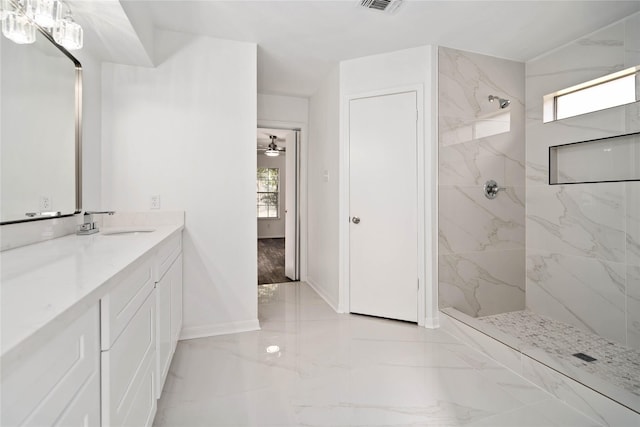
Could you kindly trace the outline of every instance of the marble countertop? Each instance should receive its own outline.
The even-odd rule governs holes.
[[[32,351],[53,334],[65,327],[87,309],[97,303],[137,261],[151,253],[158,244],[182,230],[184,224],[151,226],[154,232],[107,235],[102,232],[87,236],[70,235],[6,251],[0,253],[1,280],[0,285],[0,332],[0,357],[3,369],[23,355]]]

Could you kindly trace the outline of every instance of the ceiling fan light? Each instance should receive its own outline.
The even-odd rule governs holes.
[[[269,148],[265,151],[265,155],[270,157],[274,157],[279,156],[280,152],[277,148],[276,139],[278,138],[274,135],[269,135],[270,140],[271,138],[271,142],[268,147]]]

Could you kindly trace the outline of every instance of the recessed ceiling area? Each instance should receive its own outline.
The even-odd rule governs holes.
[[[258,92],[263,93],[306,97],[313,94],[324,77],[338,61],[428,44],[433,44],[520,61],[526,61],[636,12],[640,11],[640,1],[429,1],[405,0],[394,14],[364,9],[355,0],[327,1],[302,0],[298,1],[145,1],[127,0],[122,2],[127,14],[148,17],[156,28],[258,44]]]

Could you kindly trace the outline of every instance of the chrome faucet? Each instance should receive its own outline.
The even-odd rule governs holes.
[[[116,211],[85,211],[83,218],[83,224],[79,225],[77,233],[79,235],[88,235],[96,233],[100,230],[97,225],[93,220],[93,215],[102,214],[113,215]]]

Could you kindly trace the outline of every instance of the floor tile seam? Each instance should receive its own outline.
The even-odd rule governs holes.
[[[303,322],[307,323],[316,322],[325,322],[342,323],[342,319],[305,319],[287,320],[283,320],[271,318],[266,319],[262,319],[263,325],[276,324],[294,324]]]
[[[267,386],[254,387],[246,390],[233,392],[222,394],[208,394],[204,397],[196,399],[185,400],[175,399],[171,399],[170,395],[179,395],[179,392],[169,392],[167,396],[163,400],[163,408],[173,408],[177,406],[206,404],[211,402],[212,400],[221,400],[229,397],[234,398],[241,397],[244,395],[264,390],[277,390],[286,391],[287,387],[283,386],[265,385]]]
[[[489,421],[493,418],[501,417],[516,412],[521,411],[525,408],[529,407],[533,407],[540,404],[544,402],[551,402],[558,399],[551,396],[547,397],[547,398],[537,402],[529,404],[525,404],[521,406],[508,409],[508,410],[503,411],[474,420],[468,423],[463,424],[463,426],[470,426],[483,421]],[[546,421],[549,419],[543,415]],[[582,413],[579,414],[583,415]]]
[[[541,387],[534,383],[528,379],[513,371],[507,368],[504,368],[510,373],[515,376],[522,380],[525,385],[536,391],[542,392],[545,397],[538,400],[534,402],[525,402],[509,392],[508,388],[512,388],[515,386],[508,386],[508,384],[501,385],[503,384],[499,381],[495,381],[488,373],[485,374],[481,368],[480,375],[485,378],[505,392],[510,395],[524,406],[528,406],[542,402],[549,399],[553,398],[553,395]]]
[[[449,345],[456,344],[458,343],[444,342],[437,342],[422,340],[400,339],[375,338],[359,337],[348,337],[350,340],[368,342],[375,342],[404,343],[424,344],[445,345]]]

